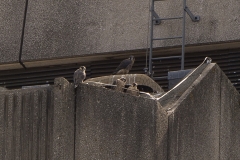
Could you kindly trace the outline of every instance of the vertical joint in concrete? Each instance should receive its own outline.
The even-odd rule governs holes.
[[[74,159],[74,113],[75,107],[74,90],[74,86],[70,83],[64,78],[56,78],[54,81],[54,99],[53,120],[53,157],[52,159],[64,160],[68,159],[69,160]]]

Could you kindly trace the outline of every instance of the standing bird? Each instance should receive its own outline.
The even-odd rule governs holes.
[[[77,88],[79,84],[79,83],[83,83],[83,81],[86,77],[86,71],[85,73],[86,67],[84,66],[82,66],[74,72],[74,78],[73,76],[75,88]]]
[[[123,60],[113,73],[114,75],[117,74],[115,75],[124,74],[128,74],[131,69],[133,65],[135,60],[134,56],[131,56],[127,59]]]
[[[116,80],[116,81],[113,82],[113,85],[117,85],[112,88],[117,91],[123,92],[125,87],[126,82],[126,78],[122,77],[121,78]]]
[[[130,86],[129,86],[126,92],[127,93],[131,94],[132,95],[139,96],[139,94],[140,94],[138,89],[137,88],[137,83],[134,83]]]

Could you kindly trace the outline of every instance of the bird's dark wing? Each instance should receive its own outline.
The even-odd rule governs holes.
[[[116,74],[119,70],[124,69],[125,69],[133,62],[129,59],[126,59],[122,61],[119,66],[118,66],[113,74]]]
[[[83,72],[82,70],[78,69],[74,72],[74,84],[76,85],[80,83],[84,80],[86,76]]]

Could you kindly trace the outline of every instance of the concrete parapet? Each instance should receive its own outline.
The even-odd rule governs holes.
[[[166,109],[171,109],[172,104],[175,103],[175,102],[178,98],[182,96],[182,95],[192,84],[200,75],[203,71],[209,64],[205,63],[204,63],[200,65],[190,73],[181,81],[173,88],[169,91],[167,92],[163,95],[159,99],[160,104]]]
[[[177,159],[181,160],[192,159],[239,159],[240,148],[239,143],[240,139],[238,135],[240,131],[239,129],[240,121],[239,117],[240,111],[239,103],[240,99],[240,95],[232,85],[226,76],[216,64],[209,64],[202,70],[195,69],[195,75],[194,72],[185,79],[174,89],[176,92],[170,91],[161,97],[159,101],[168,112],[168,122],[169,126],[168,137],[168,159]],[[166,99],[161,102],[161,98]]]
[[[51,125],[50,109],[52,104],[51,91],[51,87],[45,87],[47,88],[35,89],[30,89],[6,90],[0,91],[0,155],[1,159],[5,160],[10,159],[23,159],[27,160],[38,159],[50,159],[51,151],[51,134],[49,134],[50,129]]]
[[[63,78],[56,78],[53,86],[46,86],[44,87],[34,86],[16,90],[0,90],[0,159],[22,159],[26,160],[39,159],[56,159],[61,160],[70,159],[158,159],[162,160],[211,159],[218,159],[223,160],[227,159],[236,160],[240,159],[240,140],[239,136],[240,132],[240,95],[218,66],[217,64],[212,63],[208,64],[204,63],[198,67],[173,89],[159,98],[149,99],[135,96],[102,87],[88,84],[90,81],[83,83],[75,90],[73,85]],[[153,85],[152,82],[139,80],[145,76],[137,75],[135,79],[146,85]],[[100,77],[97,81],[109,83],[113,77]],[[132,82],[131,77],[129,82]]]
[[[166,113],[162,108],[157,101],[147,99],[140,97],[130,96],[127,94],[104,88],[89,85],[82,83],[77,90],[77,99],[76,106],[77,104],[76,119],[76,159],[155,159],[166,159],[167,152],[167,148],[166,144],[167,140],[167,117]]]
[[[229,159],[236,160],[240,159],[240,129],[240,97],[239,93],[236,89],[236,88],[232,86],[232,84],[225,74],[222,73],[220,81],[221,83],[221,93],[220,91],[221,97],[221,106],[220,111],[221,109],[220,120],[220,145],[220,160],[225,160]]]
[[[75,98],[74,87],[75,86],[70,83],[64,78],[56,78],[54,82],[54,87],[53,91],[54,95],[53,116],[53,133],[52,131],[53,137],[53,158],[51,159],[62,160],[74,160],[75,140],[75,107]]]

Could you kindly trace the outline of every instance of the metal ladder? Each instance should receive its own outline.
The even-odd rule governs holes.
[[[186,5],[186,0],[183,0],[183,12],[181,17],[164,18],[160,18],[154,9],[154,5],[155,1],[163,1],[161,0],[151,0],[151,10],[150,8],[151,16],[150,37],[150,41],[149,62],[149,67],[144,69],[146,74],[148,74],[152,79],[156,80],[167,79],[167,77],[153,77],[154,71],[153,73],[152,66],[153,61],[157,60],[172,59],[181,59],[181,70],[184,70],[184,65],[185,47],[185,29],[186,13],[188,14],[193,22],[197,22],[201,19],[200,18],[199,16],[194,16],[191,12]],[[171,39],[182,39],[182,51],[181,56],[159,57],[157,58],[152,58],[153,48],[153,42],[156,41],[170,40]],[[182,35],[180,36],[173,37],[155,38],[153,36],[153,27],[154,25],[158,25],[164,20],[175,20],[177,19],[182,19]]]

